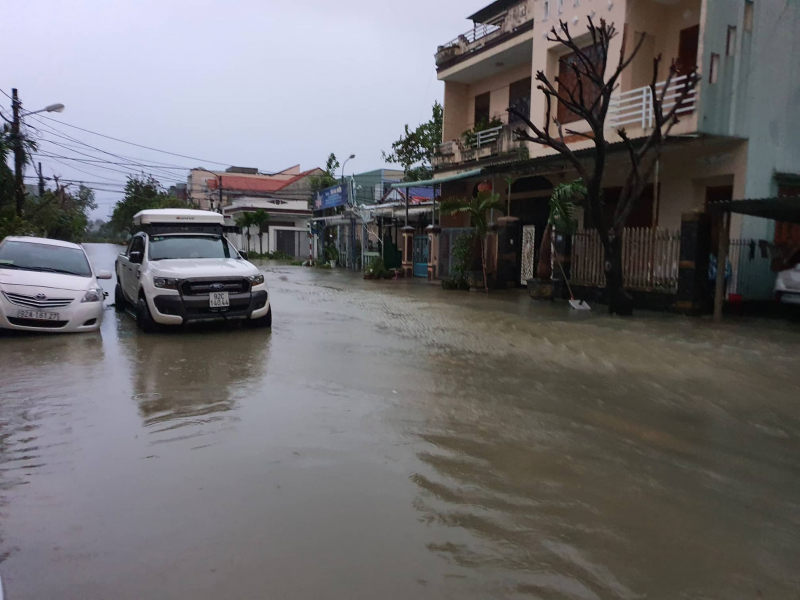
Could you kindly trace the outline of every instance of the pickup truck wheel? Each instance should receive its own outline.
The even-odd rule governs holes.
[[[144,296],[140,296],[138,300],[136,314],[137,325],[144,333],[154,333],[157,329],[157,324],[152,318],[149,308]]]
[[[267,314],[260,318],[256,319],[252,319],[247,322],[251,327],[260,328],[271,328],[272,322],[272,317],[271,306],[268,310]]]
[[[114,292],[115,306],[116,312],[121,313],[125,311],[126,305],[126,301],[122,292],[120,284],[116,284]]]

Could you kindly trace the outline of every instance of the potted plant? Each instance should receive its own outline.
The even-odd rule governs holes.
[[[581,179],[568,183],[563,183],[556,186],[550,199],[547,226],[544,232],[540,246],[536,273],[538,278],[527,280],[527,286],[531,297],[539,299],[552,299],[554,294],[554,281],[552,277],[553,232],[557,231],[564,234],[569,234],[573,232],[577,225],[575,214],[577,206],[576,197],[586,195],[586,189]]]

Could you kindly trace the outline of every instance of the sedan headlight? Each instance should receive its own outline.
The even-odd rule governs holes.
[[[96,289],[87,291],[81,301],[81,303],[85,303],[102,302],[103,298],[103,293],[102,289]]]
[[[154,287],[162,289],[170,289],[177,290],[180,279],[168,278],[156,277],[154,280]]]
[[[252,286],[255,286],[260,285],[264,283],[265,279],[263,274],[259,274],[257,275],[252,275],[247,277],[248,281],[250,281]]]

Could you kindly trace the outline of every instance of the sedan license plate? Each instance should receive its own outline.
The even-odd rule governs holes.
[[[59,314],[57,313],[43,311],[29,310],[20,310],[18,313],[18,318],[23,319],[39,320],[48,321],[59,321]]]
[[[210,308],[227,308],[230,306],[229,299],[229,292],[211,292],[209,298],[209,304]]]

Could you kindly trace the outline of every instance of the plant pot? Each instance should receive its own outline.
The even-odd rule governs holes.
[[[331,268],[336,268],[336,260],[330,260],[329,263]]]
[[[551,300],[553,299],[554,291],[553,280],[547,279],[529,279],[527,282],[527,287],[531,298],[536,299],[544,299]]]

